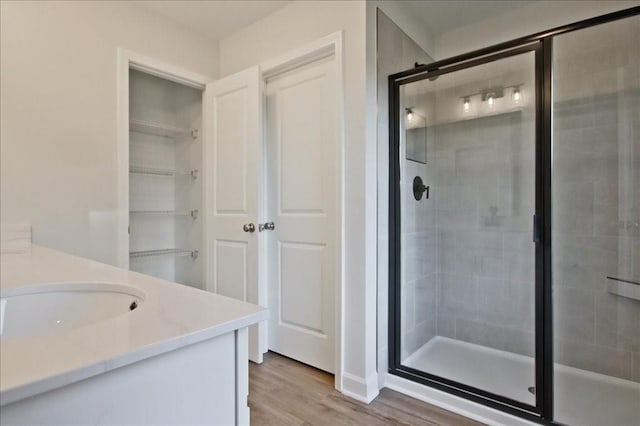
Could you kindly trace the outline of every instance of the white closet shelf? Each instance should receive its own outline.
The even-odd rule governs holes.
[[[135,119],[130,121],[129,130],[133,132],[163,137],[176,140],[189,136],[193,137],[197,136],[197,132],[195,133],[187,129],[161,123]]]
[[[150,250],[129,252],[131,253],[129,255],[131,260],[146,258],[163,256],[184,257],[190,256],[194,259],[198,258],[199,252],[196,250],[188,250],[173,248],[169,249]]]
[[[198,213],[198,209],[192,210],[186,210],[182,211],[170,210],[135,210],[128,212],[133,216],[189,216],[196,220]]]
[[[196,169],[192,170],[188,172],[183,172],[177,171],[173,169],[155,168],[151,167],[139,166],[130,165],[129,172],[133,174],[139,174],[159,176],[173,177],[178,176],[190,176],[194,179],[196,179],[198,175],[198,170]]]

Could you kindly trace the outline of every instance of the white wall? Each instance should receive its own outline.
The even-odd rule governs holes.
[[[436,60],[444,59],[456,55],[505,41],[547,30],[556,27],[615,11],[640,5],[640,1],[621,1],[615,0],[601,1],[579,1],[551,0],[549,1],[537,1],[509,12],[460,28],[441,34],[436,41]]]
[[[435,44],[436,40],[426,24],[420,18],[416,16],[412,9],[408,7],[404,2],[395,0],[367,0],[368,12],[368,19],[375,19],[374,13],[375,9],[379,9],[401,28],[405,34],[415,42],[415,43],[432,57],[435,50]]]
[[[220,41],[220,75],[224,76],[262,62],[342,29],[344,37],[344,64],[345,112],[344,121],[345,147],[344,152],[345,184],[345,245],[344,250],[345,274],[343,334],[344,353],[342,377],[337,373],[342,382],[343,391],[360,399],[371,400],[377,393],[375,354],[375,288],[376,237],[375,220],[375,139],[366,137],[365,117],[366,87],[364,78],[368,77],[365,62],[365,1],[298,1]]]
[[[112,264],[116,264],[117,153],[116,138],[117,48],[122,47],[204,75],[216,76],[218,68],[218,44],[173,22],[126,2],[2,2],[1,6],[1,218],[3,223],[32,223],[34,242]]]

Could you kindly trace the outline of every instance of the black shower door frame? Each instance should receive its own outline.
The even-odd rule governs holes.
[[[640,6],[604,15],[513,40],[425,65],[418,65],[412,69],[389,76],[389,123],[390,127],[389,160],[389,373],[534,421],[542,423],[553,423],[553,345],[551,227],[552,75],[552,52],[554,36],[640,14]],[[400,354],[401,246],[400,163],[400,90],[403,85],[495,61],[528,52],[535,52],[535,211],[532,239],[535,244],[535,382],[536,392],[535,406],[528,404],[439,376],[428,373],[402,365]]]
[[[518,55],[533,52],[535,56],[535,158],[535,212],[536,222],[541,222],[535,226],[535,282],[536,306],[535,319],[536,351],[535,362],[536,388],[542,390],[549,381],[545,364],[540,361],[549,343],[537,338],[544,335],[544,322],[545,314],[538,311],[540,297],[544,297],[545,286],[543,277],[545,253],[545,236],[539,231],[544,229],[543,214],[545,196],[543,179],[545,174],[540,159],[544,158],[543,147],[547,145],[543,139],[545,124],[543,111],[545,74],[543,57],[546,48],[544,41],[534,41],[463,61],[446,64],[442,61],[431,64],[428,70],[411,74],[397,78],[398,74],[390,76],[390,124],[392,128],[390,150],[390,252],[390,280],[392,284],[389,295],[390,321],[389,333],[390,337],[389,367],[391,373],[423,383],[489,405],[499,404],[501,409],[506,408],[519,414],[534,413],[538,418],[542,413],[541,391],[536,392],[536,405],[534,406],[439,376],[424,372],[401,364],[400,353],[400,307],[398,302],[401,295],[400,275],[401,247],[400,237],[401,233],[399,145],[400,141],[400,88],[404,85],[496,61]]]

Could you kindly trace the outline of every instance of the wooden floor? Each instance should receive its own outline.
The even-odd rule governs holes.
[[[367,405],[345,397],[334,389],[334,376],[279,355],[268,352],[262,365],[250,363],[250,386],[249,401],[252,425],[368,425],[479,425],[480,423],[387,389],[383,389],[380,394],[371,404]]]

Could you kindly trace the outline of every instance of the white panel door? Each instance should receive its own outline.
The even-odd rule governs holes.
[[[267,215],[266,220],[275,222],[275,230],[261,232],[267,239],[269,306],[270,310],[269,331],[269,349],[326,371],[333,372],[335,355],[335,309],[337,221],[338,137],[338,116],[334,56],[292,70],[268,80],[266,86]]]
[[[206,287],[209,291],[247,302],[264,305],[259,292],[259,249],[257,228],[258,206],[259,161],[262,147],[262,100],[261,79],[258,66],[208,84],[205,93],[208,128],[207,135],[210,170],[207,176],[211,183],[207,198],[210,204],[207,226],[209,262],[211,280]],[[266,329],[266,325],[256,325],[249,328],[249,358],[255,362],[261,363]],[[245,226],[255,226],[255,232],[246,231]]]

